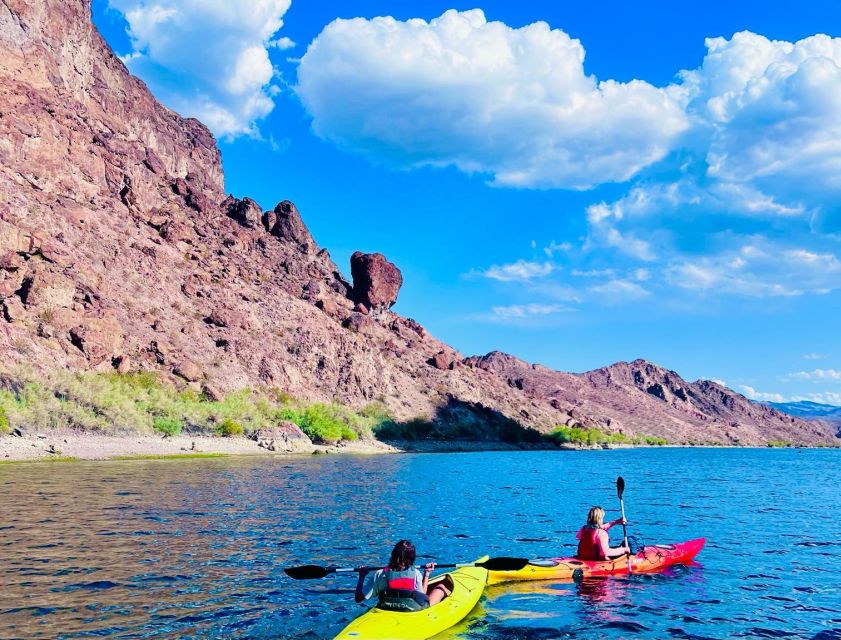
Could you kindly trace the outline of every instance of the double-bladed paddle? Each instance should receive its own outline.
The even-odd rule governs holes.
[[[303,565],[301,566],[285,568],[284,572],[292,578],[297,580],[308,579],[318,579],[334,573],[347,573],[358,572],[364,569],[371,571],[376,570],[382,567],[360,567],[354,568],[344,567],[325,567],[317,565]],[[485,561],[453,564],[436,564],[435,568],[481,567],[491,571],[516,571],[525,567],[530,561],[525,558],[497,557]]]
[[[628,543],[627,532],[625,522],[625,517],[623,496],[625,485],[624,479],[620,475],[616,481],[617,494],[620,502],[620,504],[623,532],[623,542],[624,546],[628,547]],[[629,549],[627,557],[628,563],[628,575],[632,574],[631,566],[630,549]]]

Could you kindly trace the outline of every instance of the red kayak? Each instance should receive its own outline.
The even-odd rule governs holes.
[[[524,568],[517,571],[490,571],[488,575],[488,584],[495,584],[512,581],[543,580],[565,580],[614,575],[627,575],[629,566],[628,555],[605,561],[583,561],[573,557],[532,560]],[[631,573],[654,573],[672,565],[690,563],[705,545],[705,538],[699,538],[682,543],[644,546],[638,553],[630,556]]]

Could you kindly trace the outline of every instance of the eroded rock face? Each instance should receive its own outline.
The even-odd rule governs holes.
[[[353,299],[371,309],[380,310],[388,309],[396,303],[399,291],[403,281],[401,271],[380,253],[367,254],[357,251],[351,257],[351,270],[353,282]]]
[[[780,414],[712,383],[689,383],[651,363],[623,363],[585,374],[563,374],[498,353],[465,359],[424,330],[418,322],[386,311],[396,302],[403,279],[399,269],[379,254],[353,254],[352,289],[326,251],[318,248],[295,205],[287,199],[265,214],[253,200],[225,195],[220,154],[207,127],[160,106],[141,81],[133,78],[91,25],[88,0],[0,0],[0,370],[22,364],[41,370],[150,370],[178,385],[204,389],[205,396],[220,399],[229,391],[255,386],[272,387],[307,401],[337,401],[359,408],[379,399],[397,420],[421,416],[441,424],[466,422],[489,433],[516,430],[514,422],[546,431],[560,424],[580,424],[617,432],[662,435],[672,441],[762,443],[770,438],[803,442],[833,442],[836,430]],[[261,439],[266,447],[311,446],[295,425],[282,425]]]
[[[241,200],[230,197],[222,204],[223,208],[227,210],[227,215],[239,223],[246,228],[255,229],[261,225],[262,215],[262,211],[259,205],[253,200],[247,197]]]
[[[53,309],[59,307],[70,307],[73,303],[76,290],[74,283],[62,273],[43,269],[34,272],[23,280],[21,288],[21,298],[29,309]]]
[[[124,342],[124,334],[121,324],[112,316],[107,316],[103,318],[87,318],[83,323],[71,329],[69,333],[72,344],[81,351],[93,366],[111,360],[120,355],[122,346]]]
[[[297,245],[300,250],[306,253],[312,253],[317,251],[317,246],[294,204],[286,200],[279,203],[273,211],[273,223],[270,229],[272,235]]]

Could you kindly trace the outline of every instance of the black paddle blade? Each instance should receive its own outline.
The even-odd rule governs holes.
[[[328,568],[317,565],[304,565],[295,567],[285,568],[284,572],[290,577],[297,580],[308,579],[317,579],[325,577],[332,571]]]
[[[619,499],[622,500],[623,495],[624,491],[625,485],[624,479],[620,476],[616,479],[617,494]]]
[[[525,558],[501,557],[495,557],[483,562],[479,562],[475,563],[475,566],[482,567],[490,571],[517,571],[524,568],[529,562],[529,560]]]

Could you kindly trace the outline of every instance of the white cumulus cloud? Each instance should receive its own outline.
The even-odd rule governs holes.
[[[761,392],[748,385],[740,385],[741,392],[749,399],[760,402],[776,402],[778,403],[807,401],[822,404],[836,406],[841,406],[841,393],[835,392],[828,392],[812,393],[788,396],[778,393]]]
[[[547,276],[554,270],[554,265],[548,261],[543,263],[526,261],[521,259],[513,263],[500,265],[494,265],[490,267],[485,271],[480,273],[483,277],[503,282],[523,282]]]
[[[646,236],[692,216],[717,217],[734,215],[771,220],[798,230],[806,222],[817,234],[841,235],[841,139],[841,39],[818,34],[795,42],[775,41],[751,32],[739,32],[731,38],[707,38],[707,53],[697,68],[680,72],[678,82],[664,89],[675,95],[682,90],[681,106],[692,124],[690,131],[675,140],[673,151],[681,151],[680,176],[669,181],[649,180],[635,185],[616,201],[595,203],[588,210],[591,246],[611,245],[610,238],[634,237],[638,242],[650,242]]]
[[[282,19],[292,0],[109,0],[109,6],[121,12],[127,21],[134,51],[122,58],[130,70],[145,81],[160,100],[182,114],[199,118],[218,136],[230,136],[256,133],[255,123],[270,113],[274,105],[272,97],[276,91],[275,72],[267,51],[272,47],[287,48],[295,45],[288,38],[272,39],[283,23]]]
[[[841,381],[841,370],[829,369],[816,369],[812,371],[801,371],[787,375],[789,379],[808,380],[817,382],[826,381]]]
[[[584,48],[579,41],[541,21],[519,28],[487,20],[482,10],[450,11],[429,22],[419,19],[400,21],[390,17],[333,21],[310,45],[299,66],[297,91],[312,118],[315,133],[340,145],[396,167],[454,166],[465,172],[489,174],[495,184],[519,187],[586,189],[599,183],[625,181],[667,154],[689,122],[679,102],[684,91],[678,87],[661,89],[642,81],[600,81],[584,72]]]
[[[707,157],[709,175],[723,181],[739,184],[748,183],[770,193],[804,194],[817,190],[838,193],[841,189],[841,39],[817,34],[797,42],[773,41],[752,32],[740,32],[729,39],[712,37],[706,41],[708,51],[701,66],[694,71],[684,72],[683,79],[691,97],[688,110],[704,118],[711,131]]]
[[[776,393],[761,392],[748,385],[740,385],[740,388],[743,394],[749,399],[762,402],[776,402],[780,403],[788,401],[782,394]]]
[[[701,258],[677,260],[666,268],[666,278],[672,284],[682,288],[707,292],[733,294],[754,297],[798,296],[806,294],[826,294],[841,287],[841,262],[834,254],[813,252],[798,248],[789,248],[757,239],[755,243],[742,245],[739,249]]]
[[[590,287],[589,291],[601,297],[609,303],[616,303],[631,300],[637,300],[645,298],[651,295],[651,292],[639,284],[630,280],[618,279],[613,279],[601,284]]]
[[[495,318],[502,320],[523,319],[534,316],[545,316],[560,313],[569,309],[561,305],[553,304],[530,303],[521,305],[497,306],[493,307],[492,311]]]

